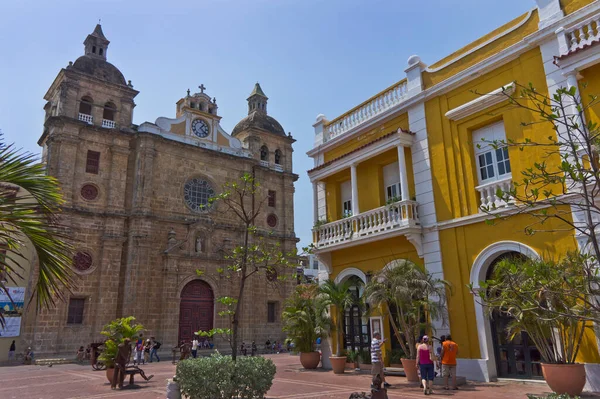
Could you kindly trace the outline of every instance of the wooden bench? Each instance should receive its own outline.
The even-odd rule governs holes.
[[[143,370],[136,366],[132,366],[130,365],[125,367],[125,376],[129,376],[130,377],[129,381],[129,385],[133,385],[134,383],[134,377],[137,373],[138,374],[147,381],[154,377],[151,374],[148,378],[145,374]]]

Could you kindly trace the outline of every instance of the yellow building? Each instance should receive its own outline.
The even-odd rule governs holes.
[[[509,215],[512,206],[494,195],[499,187],[505,189],[543,153],[538,149],[478,147],[475,143],[482,140],[542,140],[555,133],[549,125],[522,126],[522,122],[534,120],[535,115],[508,105],[506,97],[492,94],[514,89],[515,85],[532,83],[539,92],[552,93],[559,87],[578,87],[583,97],[600,92],[600,0],[536,0],[536,7],[465,47],[428,66],[417,56],[410,56],[405,78],[331,121],[321,114],[315,122],[315,147],[307,153],[314,159],[315,167],[308,171],[314,189],[314,251],[336,281],[354,279],[358,292],[372,273],[399,259],[410,260],[452,283],[453,291],[447,298],[449,327],[435,321],[437,337],[449,331],[460,347],[459,374],[471,379],[487,381],[502,377],[533,379],[542,378],[539,353],[525,336],[508,342],[500,332],[502,320],[488,319],[467,286],[471,282],[476,288],[505,254],[519,253],[529,257],[563,253],[580,245],[574,231],[541,232],[529,237],[524,232],[530,216],[514,215],[493,227],[485,222],[491,217],[480,208],[495,203],[501,213]],[[348,309],[344,321],[345,347],[355,349],[367,346],[372,331],[379,330],[387,341],[387,353],[393,340],[388,321],[378,316],[367,318],[357,309]],[[595,389],[594,379],[600,374],[598,346],[592,334],[585,339],[580,358],[586,365],[590,389]],[[585,116],[600,123],[599,114],[593,109]]]

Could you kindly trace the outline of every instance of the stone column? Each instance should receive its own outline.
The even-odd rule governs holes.
[[[397,147],[398,155],[398,161],[400,181],[401,195],[401,200],[410,200],[409,194],[407,172],[405,154],[404,150],[404,146],[400,145]]]
[[[357,215],[361,212],[359,210],[358,197],[357,174],[357,164],[352,164],[351,167],[351,179],[352,195],[351,199],[352,203],[352,213],[353,215]]]

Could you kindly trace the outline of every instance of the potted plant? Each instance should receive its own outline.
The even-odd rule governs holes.
[[[325,314],[325,305],[319,296],[319,290],[317,284],[299,284],[295,291],[286,301],[282,317],[284,325],[283,329],[294,344],[294,350],[300,353],[300,362],[305,369],[316,369],[320,361],[320,353],[315,350],[317,339],[325,336],[328,325],[328,320]]]
[[[355,299],[349,289],[351,285],[349,281],[343,282],[338,284],[329,278],[324,284],[320,286],[320,291],[325,304],[332,307],[331,312],[334,317],[333,330],[336,335],[336,349],[335,356],[331,356],[330,359],[334,373],[339,374],[344,373],[346,357],[342,355],[342,340],[343,342],[342,320],[346,308],[350,307],[355,303]]]
[[[404,260],[398,260],[376,274],[366,286],[364,295],[369,303],[373,306],[379,306],[387,312],[394,333],[401,346],[404,356],[401,361],[408,381],[415,382],[419,381],[416,368],[417,344],[417,338],[422,330],[429,331],[433,329],[431,319],[440,319],[445,323],[444,299],[449,285],[446,281],[435,278],[425,270],[410,261]]]
[[[370,351],[367,349],[361,349],[359,352],[359,367],[361,371],[370,371],[372,368],[372,363]]]
[[[563,259],[557,261],[549,259],[531,259],[520,257],[504,258],[495,265],[491,278],[480,284],[481,288],[477,291],[488,313],[499,312],[511,317],[512,321],[506,326],[506,332],[511,339],[518,334],[526,332],[539,351],[542,359],[542,371],[547,383],[553,391],[559,394],[578,395],[582,392],[586,379],[584,364],[575,363],[585,331],[590,325],[589,321],[597,319],[594,308],[595,295],[590,294],[590,279],[586,271],[592,269],[588,262],[593,262],[592,258],[577,252],[567,254]]]
[[[358,362],[359,352],[357,351],[351,350],[347,352],[347,357],[346,364],[348,368],[349,366],[351,370],[354,370],[358,368]]]
[[[127,317],[116,319],[105,325],[101,333],[103,335],[107,337],[107,339],[101,347],[101,351],[99,358],[107,367],[106,372],[107,378],[111,383],[114,373],[114,360],[118,351],[118,345],[124,342],[127,337],[133,342],[140,337],[144,329],[144,327],[140,324],[135,322],[135,318],[132,316]]]

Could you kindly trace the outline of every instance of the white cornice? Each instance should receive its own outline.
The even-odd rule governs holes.
[[[327,166],[309,173],[310,182],[321,180],[326,177],[348,168],[353,164],[357,164],[400,145],[406,147],[410,147],[414,141],[414,136],[402,132],[400,132],[390,137],[371,144],[365,148],[349,155]]]
[[[448,111],[445,115],[447,118],[454,121],[462,119],[507,100],[507,95],[511,95],[515,89],[515,82],[511,82],[489,93],[484,94],[473,100],[453,109]]]
[[[517,43],[460,72],[437,84],[413,96],[380,114],[376,117],[319,146],[307,151],[307,156],[314,157],[349,140],[361,132],[386,119],[405,110],[414,105],[463,85],[494,69],[515,59],[522,53],[535,47],[548,38],[554,36],[556,29],[562,26],[569,26],[585,18],[590,14],[600,11],[600,1],[597,1],[527,36]]]

